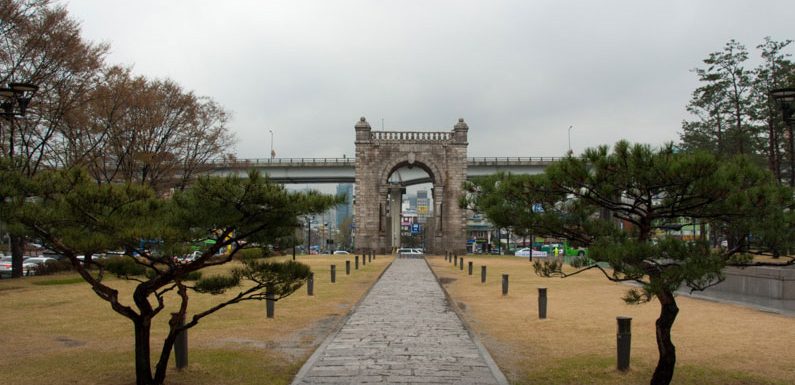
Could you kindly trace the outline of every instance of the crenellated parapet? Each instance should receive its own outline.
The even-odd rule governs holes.
[[[426,143],[451,142],[454,136],[452,132],[436,132],[414,131],[373,131],[371,134],[371,140],[375,142],[388,142],[392,143],[397,142],[414,143]]]
[[[364,116],[355,124],[356,138],[356,142],[361,144],[365,143],[378,144],[461,144],[467,144],[467,139],[468,125],[464,122],[463,118],[459,118],[452,131],[373,131],[370,125],[366,120]]]

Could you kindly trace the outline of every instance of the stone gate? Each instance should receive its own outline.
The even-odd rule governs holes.
[[[465,252],[466,244],[465,228],[466,224],[465,211],[459,207],[458,202],[462,192],[462,185],[466,178],[467,158],[467,140],[468,126],[461,118],[451,131],[439,132],[396,131],[374,131],[363,116],[355,126],[356,135],[355,196],[355,243],[357,250],[374,250],[381,253],[386,253],[400,247],[400,221],[403,186],[388,182],[392,173],[403,167],[420,167],[428,174],[433,185],[432,191],[433,207],[431,216],[426,224],[426,253],[442,254],[446,251]]]

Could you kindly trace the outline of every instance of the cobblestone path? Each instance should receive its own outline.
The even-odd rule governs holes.
[[[506,383],[501,373],[497,373],[498,381],[492,371],[498,371],[486,352],[473,342],[457,315],[449,308],[444,294],[424,260],[397,258],[351,316],[339,332],[315,353],[297,375],[293,384],[498,384]]]

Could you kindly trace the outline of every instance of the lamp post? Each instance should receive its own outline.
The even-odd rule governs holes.
[[[311,255],[311,221],[315,218],[308,216],[306,217],[307,223],[307,255]]]
[[[271,148],[270,156],[271,154],[271,159],[274,159],[275,157],[275,153],[273,143],[273,133],[272,129],[269,129],[269,130],[271,137],[271,143],[270,150]]]
[[[327,237],[327,232],[328,222],[324,222],[326,223],[323,223],[322,231],[322,235],[321,246],[323,248],[324,252],[327,251],[328,246]]]
[[[10,158],[15,157],[15,125],[14,121],[16,117],[25,117],[30,101],[39,88],[38,86],[30,83],[25,83],[11,82],[5,87],[0,87],[0,116],[9,122],[8,137],[8,154],[1,154]],[[23,264],[23,249],[22,251],[23,240],[17,235],[12,235],[8,234],[9,248],[9,252],[12,256],[12,278],[18,278],[22,276]],[[0,136],[2,136],[2,126],[0,126]]]
[[[0,98],[3,98],[0,102],[1,116],[6,119],[9,120],[17,116],[23,116],[26,114],[27,108],[33,96],[38,89],[38,86],[30,83],[9,83],[7,88],[0,88]],[[18,111],[15,111],[15,103]]]
[[[573,124],[568,127],[568,154],[569,156],[572,155],[571,140],[571,129],[573,128]]]
[[[38,89],[38,86],[30,83],[16,83],[12,82],[6,87],[0,88],[0,116],[10,122],[9,139],[9,156],[14,157],[14,135],[15,137],[13,119],[19,116],[26,116],[27,108],[32,98]]]
[[[782,119],[788,127],[789,133],[789,149],[791,154],[795,154],[795,138],[793,138],[793,126],[795,126],[795,87],[787,87],[785,88],[774,89],[770,91],[770,95],[776,102],[782,113]],[[791,157],[790,162],[790,170],[795,172],[795,157]],[[790,185],[795,187],[795,175],[790,175]]]

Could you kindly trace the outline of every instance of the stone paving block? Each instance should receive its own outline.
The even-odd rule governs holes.
[[[317,356],[311,367],[302,369],[303,377],[295,379],[294,384],[428,384],[470,384],[489,385],[498,383],[477,346],[471,339],[457,315],[451,311],[443,293],[424,260],[420,259],[396,259],[341,329]]]

